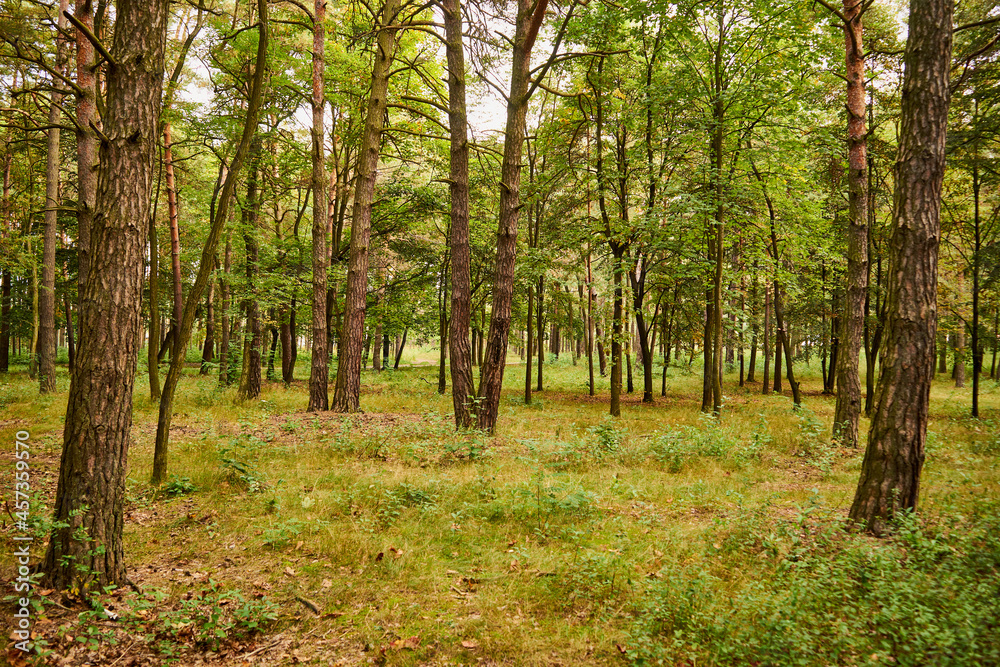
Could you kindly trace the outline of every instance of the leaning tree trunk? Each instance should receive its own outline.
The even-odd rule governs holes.
[[[254,69],[242,134],[225,179],[208,235],[204,245],[197,275],[189,293],[175,344],[179,350],[185,347],[191,335],[198,303],[207,285],[214,267],[215,253],[225,225],[234,196],[236,182],[250,147],[251,139],[256,135],[261,104],[264,75],[267,67],[268,29],[267,0],[258,0],[259,36]],[[174,353],[163,388],[159,408],[151,483],[160,484],[166,475],[170,425],[172,418],[172,402],[183,367],[183,356]],[[223,292],[223,310],[228,311],[228,285],[230,246],[227,240],[225,269],[227,277]],[[220,381],[225,377],[228,381],[228,360],[224,359],[220,369]],[[224,325],[223,344],[229,346]]]
[[[219,278],[221,297],[221,326],[219,352],[219,385],[227,386],[231,383],[229,370],[230,354],[230,339],[231,329],[229,308],[231,291],[230,282],[231,260],[231,241],[227,238],[224,256],[223,270]]]
[[[171,329],[169,335],[172,341],[176,341],[179,327],[183,313],[183,287],[181,275],[179,231],[179,216],[172,153],[172,143],[169,123],[165,123],[163,132],[164,148],[164,168],[168,202],[168,218],[171,246],[171,263],[173,304],[171,314]],[[172,344],[170,349],[172,355],[176,353],[183,357],[184,349]]]
[[[363,136],[358,165],[343,320],[338,346],[338,367],[335,391],[331,409],[339,413],[357,412],[360,407],[360,379],[366,304],[372,205],[386,105],[390,68],[396,48],[397,18],[401,0],[385,0],[382,10],[381,27],[378,36]]]
[[[469,239],[469,218],[468,147],[466,106],[465,67],[462,32],[461,0],[446,0],[443,4],[448,72],[450,147],[450,227],[449,250],[451,257],[451,309],[448,333],[453,404],[457,429],[472,426],[475,391],[472,370],[472,354],[469,343],[469,333],[471,314],[471,265]],[[529,298],[529,321],[531,307]]]
[[[859,368],[859,354],[863,337],[865,299],[867,294],[868,254],[867,206],[868,199],[865,83],[865,65],[862,44],[862,14],[861,3],[854,0],[844,0],[844,17],[849,20],[845,25],[848,128],[847,134],[849,171],[848,258],[846,308],[842,318],[842,332],[837,351],[839,358],[836,362],[837,396],[832,436],[846,447],[857,448],[859,440],[858,425],[862,407]]]
[[[876,402],[857,491],[848,517],[876,535],[884,533],[897,511],[916,507],[925,448],[930,388],[933,375],[937,301],[937,266],[940,231],[940,212],[949,101],[949,79],[952,45],[952,0],[911,0],[901,105],[901,126],[896,166],[890,270],[887,288],[886,329],[880,376],[876,390]]]
[[[55,390],[55,359],[57,354],[55,332],[55,274],[59,196],[60,138],[59,120],[61,115],[60,106],[62,95],[54,90],[60,89],[61,81],[54,80],[48,119],[46,162],[46,193],[43,229],[42,278],[39,294],[39,393],[48,393]],[[65,13],[68,9],[68,0],[60,0],[58,20],[57,51],[55,69],[58,74],[64,73],[66,57],[66,41],[63,35],[66,25]]]
[[[517,229],[521,202],[520,191],[522,146],[526,131],[526,115],[529,98],[530,69],[530,55],[547,6],[548,0],[517,0],[517,20],[511,60],[512,64],[510,89],[508,98],[504,148],[500,178],[500,204],[493,300],[484,364],[482,368],[479,395],[481,402],[477,411],[477,423],[479,428],[489,432],[494,432],[498,416],[500,395],[506,362],[515,266]]]
[[[70,386],[54,515],[54,526],[42,568],[47,586],[60,590],[77,589],[84,597],[106,585],[126,585],[123,540],[125,478],[132,420],[132,401],[141,315],[140,305],[163,76],[168,11],[166,0],[121,0],[116,5],[118,26],[110,53],[116,62],[109,64],[103,126],[108,140],[101,143],[96,213],[90,232],[93,239],[90,268],[80,294],[80,347]]]
[[[327,233],[329,204],[327,196],[324,157],[324,79],[325,65],[324,56],[325,14],[326,0],[315,0],[313,30],[312,79],[312,126],[311,130],[313,210],[312,233],[312,355],[309,385],[308,412],[323,411],[329,408],[328,386],[329,368],[329,346],[326,309],[328,257],[327,244]]]

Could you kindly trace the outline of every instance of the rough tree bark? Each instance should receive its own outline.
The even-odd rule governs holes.
[[[933,373],[937,302],[937,267],[940,226],[941,191],[945,164],[945,142],[950,98],[949,84],[952,44],[952,0],[911,0],[901,105],[901,125],[896,167],[892,235],[890,247],[892,269],[888,275],[885,339],[875,405],[859,482],[848,518],[878,536],[887,531],[889,521],[900,511],[917,507],[919,480],[924,459],[930,387]]]
[[[325,72],[324,49],[326,0],[315,0],[313,20],[312,89],[312,126],[311,130],[313,211],[312,230],[312,268],[313,272],[312,297],[312,356],[310,372],[308,411],[323,411],[329,408],[328,386],[329,368],[329,347],[326,310],[328,261],[327,236],[329,205],[327,195],[324,156],[324,76]]]
[[[451,309],[448,336],[453,404],[457,429],[472,426],[475,391],[472,370],[472,355],[469,343],[469,333],[471,314],[471,265],[469,241],[469,206],[467,118],[466,113],[465,63],[462,36],[461,0],[445,0],[442,4],[445,28],[449,94],[450,162],[449,186],[450,190],[450,227],[449,250],[451,258]],[[526,390],[526,403],[530,401],[530,385]],[[531,299],[529,295],[529,318],[530,322]]]
[[[59,126],[62,96],[57,90],[61,82],[54,81],[48,118],[49,128],[47,132],[45,209],[43,227],[42,278],[39,293],[39,371],[38,376],[40,393],[47,393],[55,390],[55,360],[56,356],[55,319],[55,273],[57,234],[57,217],[59,202],[60,132]],[[66,13],[68,9],[68,0],[60,0],[58,20],[57,49],[55,69],[60,74],[64,73],[67,57],[67,44],[63,35],[66,25]]]
[[[480,429],[493,433],[497,421],[503,376],[505,370],[513,291],[517,231],[520,207],[521,154],[526,131],[525,123],[530,91],[530,55],[548,4],[548,0],[518,0],[516,26],[511,58],[512,67],[510,88],[508,98],[504,148],[500,178],[500,205],[493,301],[479,391],[480,404],[477,411],[477,424]]]
[[[837,394],[832,437],[846,447],[857,448],[859,441],[858,425],[862,407],[859,367],[859,354],[863,337],[865,299],[867,294],[868,254],[867,204],[868,200],[865,80],[865,66],[862,37],[862,0],[844,0],[847,94],[848,128],[847,136],[849,197],[846,307],[841,318],[842,332],[838,345],[836,366]]]
[[[359,411],[361,362],[362,358],[371,227],[371,215],[381,139],[385,116],[390,68],[396,48],[397,18],[400,6],[400,0],[385,0],[382,9],[374,60],[368,104],[357,172],[348,269],[343,320],[338,346],[338,367],[335,391],[331,409],[339,413],[352,413]]]
[[[141,315],[140,306],[163,77],[168,10],[166,0],[120,0],[116,6],[118,28],[110,51],[115,61],[108,63],[104,127],[105,140],[101,145],[96,211],[90,232],[93,240],[90,267],[80,293],[80,348],[71,381],[54,515],[56,521],[42,567],[47,587],[78,590],[85,596],[105,585],[126,583],[123,543],[124,495],[132,415],[132,401]]]

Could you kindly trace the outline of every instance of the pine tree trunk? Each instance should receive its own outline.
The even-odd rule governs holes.
[[[47,131],[45,208],[43,228],[42,276],[39,294],[39,328],[38,332],[39,370],[39,391],[44,394],[55,390],[55,361],[57,350],[55,335],[55,273],[57,234],[57,216],[59,203],[60,133],[59,123],[61,119],[60,105],[63,97],[57,91],[61,86],[61,81],[54,80],[48,119],[50,127]],[[68,0],[60,0],[58,18],[57,51],[55,69],[60,75],[65,71],[66,55],[66,41],[63,36],[67,21],[63,12],[68,11]]]
[[[352,413],[360,410],[360,375],[366,303],[372,207],[382,133],[386,108],[390,68],[396,48],[397,16],[401,0],[385,0],[382,10],[364,130],[357,172],[344,312],[338,349],[338,365],[336,385],[331,409],[339,413]]]
[[[512,64],[504,147],[500,178],[501,187],[493,302],[479,389],[480,404],[477,411],[477,424],[479,428],[492,433],[498,417],[500,394],[506,362],[513,293],[517,230],[521,202],[520,191],[522,146],[526,131],[526,116],[529,95],[531,50],[545,14],[548,0],[518,0],[516,28],[511,59]]]
[[[613,293],[614,297],[612,322],[610,388],[610,415],[614,417],[621,417],[622,363],[622,345],[623,295],[621,269],[621,252],[615,244],[612,248],[614,261],[613,268]]]
[[[312,126],[311,130],[313,209],[312,234],[312,351],[309,386],[308,412],[329,410],[328,382],[329,372],[329,350],[327,306],[327,273],[328,269],[327,230],[329,219],[329,204],[326,186],[324,139],[324,76],[325,72],[324,49],[326,0],[315,0],[314,7],[312,65]]]
[[[442,4],[445,26],[449,97],[450,167],[450,220],[449,251],[451,258],[451,311],[447,336],[449,348],[453,406],[456,428],[466,428],[472,425],[474,417],[472,413],[475,391],[472,369],[472,352],[469,346],[469,335],[471,315],[471,265],[469,241],[468,126],[466,112],[466,74],[462,36],[463,28],[461,0],[446,0]],[[530,402],[530,386],[526,394],[526,402]],[[529,294],[529,323],[531,307]]]
[[[80,349],[71,381],[54,515],[55,523],[42,567],[46,586],[60,590],[77,588],[84,597],[106,585],[126,585],[123,545],[124,496],[132,416],[132,396],[137,360],[145,252],[163,78],[167,20],[167,1],[120,0],[116,5],[117,23],[111,52],[120,62],[108,70],[103,132],[111,139],[102,143],[95,219],[92,228],[93,250],[80,297]]]
[[[178,340],[177,333],[183,313],[183,297],[181,273],[179,235],[179,216],[171,147],[170,123],[165,123],[163,132],[164,140],[164,156],[165,176],[168,199],[168,217],[171,245],[171,257],[173,296],[173,306],[171,314],[171,334],[173,342]],[[185,350],[178,348],[175,342],[171,347],[171,353],[176,353],[183,358]]]
[[[859,355],[863,336],[865,299],[867,292],[868,262],[868,197],[865,80],[865,66],[862,37],[862,6],[855,0],[844,0],[844,17],[849,20],[845,26],[848,127],[847,135],[849,172],[848,258],[846,301],[842,322],[842,335],[838,347],[838,359],[836,364],[837,394],[832,437],[846,447],[857,448],[859,443],[859,420],[862,408],[859,369]]]
[[[97,115],[97,69],[95,65],[95,47],[78,27],[76,31],[76,62],[77,74],[76,81],[78,88],[76,99],[77,137],[77,204],[78,290],[79,299],[89,271],[91,249],[90,236],[95,206],[98,176],[97,161],[98,142],[94,126],[102,122]],[[92,0],[75,1],[74,14],[77,21],[93,33],[95,24]]]
[[[886,314],[886,338],[882,351],[881,373],[876,390],[876,402],[857,491],[848,517],[876,535],[884,533],[896,512],[917,506],[920,475],[924,459],[930,388],[933,371],[937,300],[937,264],[940,233],[940,212],[949,100],[949,79],[952,45],[952,4],[950,0],[915,0],[911,3],[901,104],[901,124],[896,172],[890,261],[894,269],[888,276]]]
[[[538,279],[537,285],[536,324],[537,367],[536,371],[537,377],[536,388],[536,392],[543,392],[543,370],[545,358],[544,339],[544,295],[545,277],[543,273]]]
[[[954,337],[954,361],[953,372],[954,386],[957,388],[965,388],[966,368],[965,327],[964,323],[960,322],[956,333]]]

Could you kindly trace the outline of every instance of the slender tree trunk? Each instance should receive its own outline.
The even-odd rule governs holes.
[[[0,280],[0,372],[5,373],[9,372],[11,305],[12,279],[9,269],[4,266]],[[11,165],[12,158],[9,152],[4,158],[3,177],[3,191],[2,212],[4,224],[9,224],[11,220],[11,201],[10,197]]]
[[[165,123],[164,128],[164,148],[165,176],[168,199],[168,218],[170,233],[171,247],[173,299],[173,308],[171,314],[171,336],[176,340],[178,328],[180,324],[183,312],[183,288],[181,276],[179,235],[179,216],[171,147],[170,123]],[[184,350],[172,345],[171,350],[176,352],[183,358]]]
[[[952,2],[948,0],[912,0],[910,12],[901,107],[901,122],[894,194],[891,270],[887,279],[886,338],[882,351],[881,373],[876,391],[876,404],[858,486],[849,518],[876,535],[882,534],[897,511],[916,507],[925,447],[930,386],[933,373],[937,291],[937,265],[940,224],[941,191],[945,164],[945,140],[947,128],[952,41]]]
[[[974,225],[972,309],[971,343],[972,347],[972,394],[971,417],[979,418],[979,406],[980,374],[982,369],[983,353],[980,343],[980,287],[982,236],[980,210],[980,186],[978,138],[974,147],[974,155],[972,168],[974,212],[973,221]],[[978,118],[979,103],[976,99],[976,115]]]
[[[771,318],[770,314],[771,310],[771,295],[769,289],[765,281],[764,289],[765,295],[764,328],[762,349],[764,354],[762,394],[766,395],[770,393],[770,361],[771,349],[770,336]]]
[[[159,304],[159,260],[155,214],[150,214],[148,224],[149,272],[149,313],[150,319],[147,349],[147,370],[148,374],[151,400],[158,401],[161,395],[159,376],[159,351],[161,334]]]
[[[501,185],[496,264],[491,318],[479,390],[480,403],[477,413],[477,427],[488,432],[494,432],[498,416],[500,395],[505,368],[513,291],[517,229],[521,202],[520,191],[522,146],[526,131],[526,115],[529,98],[531,52],[549,0],[518,0],[516,28],[511,59],[512,65],[504,148],[500,178]]]
[[[466,72],[462,37],[463,25],[460,0],[445,0],[443,7],[445,28],[449,94],[450,168],[450,218],[449,250],[451,257],[451,308],[448,334],[453,404],[456,428],[467,428],[472,425],[475,388],[472,371],[472,353],[469,346],[469,335],[471,315],[471,265],[469,241],[468,126],[466,112]],[[530,402],[530,396],[526,393],[526,402]],[[529,295],[529,323],[531,308]]]
[[[312,351],[307,412],[329,410],[328,382],[329,372],[329,351],[327,306],[327,275],[328,267],[327,228],[329,220],[329,205],[326,186],[324,139],[324,76],[325,72],[324,49],[326,0],[315,0],[314,7],[312,65],[312,126],[311,131],[313,210],[312,233]]]
[[[219,352],[219,384],[227,387],[231,382],[229,367],[229,356],[231,331],[229,310],[231,289],[230,285],[231,259],[231,240],[227,235],[224,257],[223,273],[219,276],[222,301],[221,334]]]
[[[846,306],[842,321],[843,334],[838,352],[840,358],[836,364],[837,396],[832,437],[846,447],[857,448],[859,443],[859,420],[862,408],[859,369],[859,354],[863,337],[865,296],[867,292],[868,256],[867,204],[868,199],[865,79],[865,64],[862,45],[862,4],[856,0],[844,0],[844,17],[849,20],[845,26],[848,125],[849,201],[848,230],[848,258]]]
[[[282,372],[282,381],[287,386],[294,380],[294,363],[293,342],[295,334],[292,323],[292,314],[295,309],[294,297],[290,306],[284,306],[279,312],[279,333],[281,350]]]
[[[386,106],[390,68],[396,48],[397,18],[401,0],[385,0],[382,9],[369,97],[357,173],[343,323],[339,342],[337,380],[331,408],[337,413],[352,413],[360,410],[360,371],[366,304],[366,295],[373,196]]]
[[[111,52],[119,64],[108,69],[104,127],[110,141],[102,142],[95,221],[92,226],[93,250],[80,297],[80,350],[71,380],[58,485],[56,493],[53,529],[42,568],[47,586],[60,590],[75,589],[84,597],[106,585],[123,586],[126,582],[123,543],[125,479],[132,418],[132,401],[141,315],[140,305],[163,76],[167,20],[167,1],[120,0],[116,5],[117,21]]]
[[[200,374],[204,376],[208,374],[211,362],[215,359],[215,327],[214,320],[215,316],[214,309],[214,284],[210,282],[207,287],[206,296],[205,339],[202,354],[202,363]]]
[[[393,370],[398,370],[404,348],[406,343],[408,331],[408,326],[403,328],[404,329],[395,357],[393,366]]]
[[[960,321],[958,329],[954,337],[954,358],[953,377],[956,388],[965,388],[966,370],[965,325]]]
[[[95,65],[95,47],[79,27],[76,31],[76,59],[77,75],[76,80],[78,88],[76,100],[77,134],[77,196],[78,298],[82,298],[82,286],[86,281],[89,270],[91,251],[91,230],[95,207],[98,176],[97,150],[98,146],[95,125],[101,122],[96,113],[97,81],[97,69]],[[78,22],[94,34],[95,24],[92,0],[79,0],[75,2],[74,15]]]
[[[53,80],[54,89],[52,93],[48,119],[50,127],[47,131],[45,208],[43,228],[42,277],[39,295],[39,327],[38,331],[39,371],[39,391],[44,394],[55,390],[55,360],[57,353],[55,321],[55,275],[57,232],[57,215],[59,203],[60,133],[59,123],[61,119],[62,94],[56,92],[62,85],[61,81]],[[60,75],[65,71],[66,55],[66,41],[62,34],[66,26],[65,13],[68,9],[68,0],[60,0],[58,17],[57,52],[55,68]]]
[[[529,282],[528,289],[528,295],[526,325],[527,331],[527,348],[524,393],[523,398],[526,405],[531,404],[532,398],[532,366],[534,343],[534,329],[532,326],[532,316],[534,308],[534,286]]]
[[[622,367],[623,307],[623,301],[621,253],[617,245],[613,245],[613,286],[614,294],[611,347],[611,360],[610,415],[614,417],[620,417],[621,411]]]
[[[263,336],[261,320],[258,285],[259,261],[259,248],[257,240],[259,211],[262,203],[258,193],[260,150],[260,139],[256,138],[251,149],[250,164],[247,182],[247,197],[243,223],[244,227],[243,234],[245,249],[246,282],[247,296],[244,302],[244,310],[246,321],[244,336],[241,379],[237,394],[240,400],[256,399],[260,395]]]
[[[256,134],[262,102],[264,77],[267,69],[268,27],[267,0],[257,0],[259,36],[255,64],[241,137],[225,177],[208,235],[204,245],[197,275],[191,287],[174,343],[176,351],[184,349],[190,337],[199,301],[208,283],[215,264],[215,255],[234,197],[236,182],[250,148],[251,141]],[[156,486],[166,477],[170,425],[172,418],[172,403],[183,367],[183,356],[175,353],[172,357],[160,400],[151,481]],[[227,360],[220,370],[220,380],[229,376]],[[227,239],[226,260],[226,272],[228,277],[230,257],[230,246]]]
[[[536,392],[543,392],[543,370],[545,358],[544,339],[544,290],[545,276],[543,274],[538,277],[537,288],[536,327],[537,363],[536,375],[537,373]]]
[[[72,373],[75,365],[75,341],[71,302],[68,293],[64,293],[64,308],[66,316],[67,341],[68,345],[68,368],[70,373]]]

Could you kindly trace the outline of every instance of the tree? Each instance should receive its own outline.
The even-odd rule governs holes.
[[[331,409],[340,413],[350,413],[359,411],[360,391],[360,378],[367,299],[367,288],[372,206],[387,99],[390,70],[396,48],[396,36],[401,5],[400,0],[385,0],[381,10],[365,124],[357,170],[343,323],[338,343],[338,365],[336,385]]]
[[[520,189],[521,173],[521,158],[525,132],[527,107],[533,88],[530,84],[529,72],[531,51],[544,18],[548,0],[518,0],[515,33],[511,58],[512,64],[510,86],[507,98],[507,113],[503,154],[500,177],[500,208],[498,222],[496,262],[490,323],[478,395],[481,402],[477,411],[477,427],[490,433],[494,431],[498,415],[500,396],[506,361],[516,254],[517,227],[521,205]]]
[[[48,121],[46,165],[46,194],[43,236],[42,283],[39,293],[39,330],[38,334],[39,366],[39,384],[41,394],[55,390],[55,364],[56,350],[55,327],[55,282],[57,227],[57,216],[59,204],[60,139],[61,93],[56,92],[62,82],[54,78]],[[60,75],[65,71],[66,51],[66,40],[63,33],[66,25],[65,13],[68,8],[68,0],[60,0],[56,39],[57,49],[55,68]]]
[[[471,427],[473,419],[472,411],[475,394],[472,372],[472,360],[469,338],[471,310],[471,280],[469,236],[469,219],[468,132],[466,115],[465,64],[462,36],[461,0],[444,0],[442,7],[444,13],[446,49],[448,64],[450,152],[449,186],[451,195],[449,248],[451,265],[451,313],[447,338],[449,347],[453,403],[457,428]]]
[[[328,203],[326,185],[324,139],[324,72],[325,0],[315,0],[313,16],[312,93],[311,99],[313,124],[311,130],[313,207],[312,240],[313,289],[312,294],[312,356],[309,385],[309,411],[327,410],[329,406],[328,390],[329,354],[326,303],[328,259],[327,243]]]
[[[867,293],[868,259],[868,200],[865,83],[865,66],[862,36],[862,19],[864,11],[861,0],[844,0],[844,9],[840,17],[844,24],[846,48],[848,173],[849,193],[846,308],[839,318],[842,324],[842,333],[838,339],[836,371],[837,379],[837,397],[834,420],[833,435],[844,447],[858,447],[858,426],[861,410],[861,394],[859,370],[859,354],[863,335],[865,298]]]
[[[937,267],[940,226],[941,191],[945,164],[945,144],[950,96],[949,79],[952,44],[952,0],[911,0],[901,110],[901,124],[894,196],[893,230],[890,249],[892,268],[888,277],[887,316],[881,372],[876,390],[875,408],[859,482],[848,518],[876,535],[886,532],[888,523],[898,511],[916,508],[926,439],[930,386],[933,375],[937,306]]]
[[[60,589],[75,589],[85,594],[106,584],[126,584],[123,542],[125,474],[132,419],[132,396],[136,366],[144,260],[164,71],[168,3],[164,0],[120,0],[117,4],[116,30],[107,65],[107,86],[95,214],[91,230],[92,244],[89,270],[80,295],[79,351],[71,380],[54,514],[55,523],[42,568],[49,586]]]

